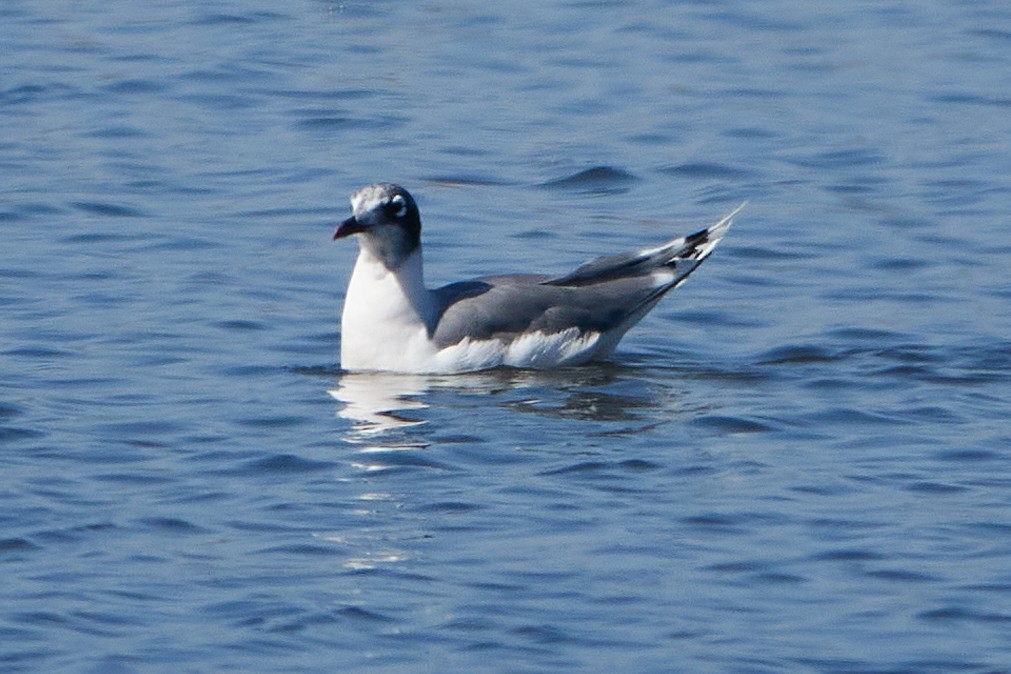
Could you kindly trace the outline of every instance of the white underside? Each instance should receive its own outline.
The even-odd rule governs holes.
[[[341,324],[341,368],[350,371],[383,371],[444,374],[466,372],[505,366],[524,368],[545,368],[578,364],[610,355],[623,333],[623,328],[604,334],[597,332],[582,333],[574,328],[551,334],[540,332],[524,333],[509,341],[498,339],[479,340],[467,338],[456,344],[440,349],[431,341],[429,327],[434,320],[431,292],[424,288],[420,251],[416,251],[397,270],[392,272],[363,249],[357,261],[348,287]]]
[[[426,336],[409,335],[403,340],[384,340],[383,344],[370,343],[367,348],[357,348],[353,341],[342,338],[341,367],[348,371],[385,371],[423,374],[448,374],[470,372],[503,366],[538,369],[581,364],[607,355],[611,352],[602,348],[604,341],[599,333],[580,334],[574,328],[559,333],[549,334],[541,332],[526,333],[509,342],[497,339],[475,340],[467,338],[456,344],[438,350]]]
[[[474,340],[466,338],[457,344],[443,349],[436,353],[432,363],[435,372],[464,372],[503,366],[526,368],[547,368],[584,363],[600,355],[601,333],[593,332],[582,334],[574,327],[558,333],[548,334],[540,331],[522,334],[508,342],[496,339],[488,340]]]

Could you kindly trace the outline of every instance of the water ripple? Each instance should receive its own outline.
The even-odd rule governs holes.
[[[111,217],[122,217],[126,218],[135,217],[143,217],[146,215],[140,210],[130,206],[105,202],[72,202],[70,205],[80,210],[90,214]]]
[[[436,4],[309,2],[295,11],[223,0],[215,3],[0,3],[8,78],[0,86],[0,167],[6,255],[0,265],[0,554],[5,602],[0,607],[0,669],[14,671],[412,671],[439,666],[454,671],[996,672],[1006,670],[1009,583],[1011,319],[1007,278],[1007,10],[1000,2],[897,4],[870,10],[841,3],[671,3],[662,10],[632,3]],[[423,197],[430,284],[503,270],[563,271],[585,259],[690,231],[745,192],[753,201],[710,261],[627,335],[612,363],[548,372],[504,370],[457,377],[399,377],[339,371],[339,309],[356,250],[329,244],[351,188],[371,180],[401,180]]]
[[[660,169],[660,172],[678,177],[700,180],[707,180],[718,179],[739,181],[747,178],[751,175],[749,171],[725,164],[712,162],[693,162],[674,165]]]
[[[543,188],[597,194],[610,194],[621,193],[629,190],[632,184],[639,180],[636,176],[620,168],[609,166],[596,166],[567,176],[549,181],[541,184]]]

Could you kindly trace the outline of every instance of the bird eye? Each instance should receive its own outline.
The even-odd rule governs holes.
[[[397,218],[402,218],[407,214],[408,208],[406,201],[403,196],[398,194],[392,197],[389,203],[390,210],[393,211],[393,216]]]

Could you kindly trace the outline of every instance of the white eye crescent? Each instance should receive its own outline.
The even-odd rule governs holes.
[[[408,208],[407,204],[403,196],[399,195],[396,195],[391,199],[390,204],[398,207],[394,214],[395,218],[403,218],[407,214]]]

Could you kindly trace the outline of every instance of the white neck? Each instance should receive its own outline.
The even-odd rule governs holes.
[[[348,287],[341,322],[341,365],[348,370],[391,369],[403,369],[402,364],[418,360],[433,349],[429,336],[435,320],[432,295],[424,286],[423,265],[420,246],[406,257],[396,269],[390,270],[364,246],[360,250]]]

